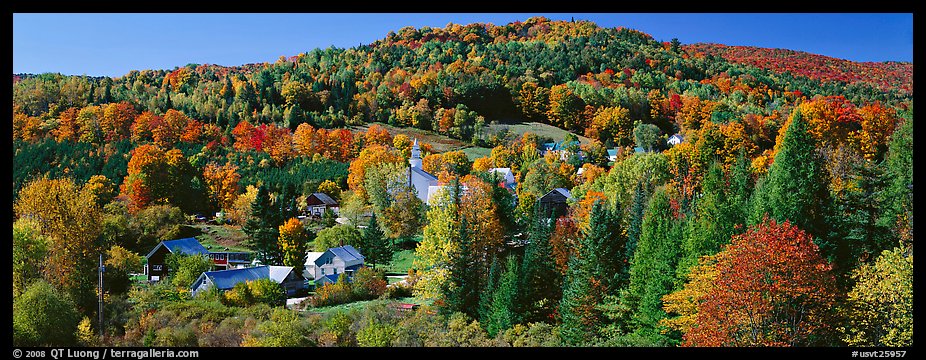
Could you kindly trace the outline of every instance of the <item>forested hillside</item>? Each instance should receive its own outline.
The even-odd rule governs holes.
[[[136,346],[472,345],[733,346],[902,346],[912,344],[912,63],[859,63],[788,50],[657,41],[643,32],[625,28],[602,28],[591,22],[533,19],[507,24],[449,24],[444,28],[404,28],[375,42],[350,48],[315,49],[270,63],[233,66],[190,64],[170,70],[136,70],[117,78],[47,74],[13,74],[14,344],[96,344],[87,336],[95,313],[95,261],[101,251],[125,277],[106,281],[124,285],[111,288],[106,343]],[[200,267],[154,286],[128,286],[127,273],[139,272],[141,257],[160,241],[179,237],[186,215],[218,213],[227,225],[242,228],[262,262],[295,266],[312,244],[351,243],[382,264],[389,263],[395,249],[373,244],[408,244],[420,238],[406,289],[353,290],[362,298],[412,296],[429,307],[411,315],[352,313],[320,318],[258,307],[258,297],[190,298],[188,290]],[[424,205],[403,182],[414,138],[387,132],[379,123],[449,137],[490,155],[470,158],[461,149],[439,153],[423,142],[423,167],[451,189],[441,201]],[[332,195],[351,225],[335,225],[332,217],[299,231],[292,220],[315,191]],[[65,310],[65,335],[25,314],[49,299]],[[549,219],[537,200],[557,187],[571,191],[566,213]],[[571,132],[562,139],[508,131],[504,125],[541,122]],[[508,190],[487,170],[510,167],[517,185]],[[544,143],[561,142],[564,151],[544,153]],[[196,325],[178,308],[195,307]],[[335,288],[327,288],[324,299],[337,299]]]

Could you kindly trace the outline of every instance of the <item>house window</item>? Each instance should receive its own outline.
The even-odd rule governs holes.
[[[154,264],[153,266],[152,264],[152,271],[158,272],[162,271],[162,265],[158,264]]]

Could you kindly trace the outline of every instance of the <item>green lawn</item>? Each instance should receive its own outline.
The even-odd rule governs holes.
[[[335,312],[344,311],[357,310],[376,305],[395,303],[407,303],[430,306],[431,303],[415,297],[407,297],[409,298],[389,299],[379,299],[364,301],[359,301],[350,303],[331,306],[314,308],[310,307],[306,307],[306,311],[318,314],[327,314]]]
[[[348,311],[356,309],[360,309],[376,304],[392,302],[395,300],[384,300],[376,299],[374,300],[360,301],[337,305],[324,307],[320,307],[314,308],[310,306],[305,309],[310,312],[320,314],[325,314],[342,311]]]
[[[478,158],[483,157],[487,157],[491,155],[491,149],[488,148],[472,146],[473,147],[468,147],[461,150],[467,155],[467,157],[472,161]]]
[[[409,268],[413,267],[413,262],[415,258],[415,250],[402,250],[395,253],[392,261],[389,265],[385,267],[386,272],[388,273],[407,274]]]

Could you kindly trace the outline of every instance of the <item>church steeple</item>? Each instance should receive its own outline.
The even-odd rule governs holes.
[[[410,166],[413,168],[422,168],[422,161],[420,153],[420,149],[417,140],[415,138],[412,148],[411,152],[411,156],[409,160]]]

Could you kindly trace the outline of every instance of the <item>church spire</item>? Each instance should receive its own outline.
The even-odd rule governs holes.
[[[422,161],[420,153],[420,148],[417,139],[415,139],[412,148],[411,152],[411,156],[409,160],[410,166],[413,168],[422,168]]]

